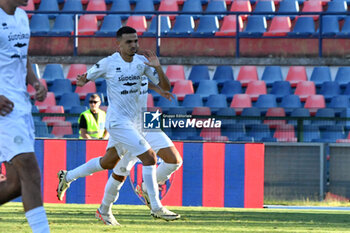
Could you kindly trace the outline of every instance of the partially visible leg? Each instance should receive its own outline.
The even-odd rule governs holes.
[[[13,164],[6,162],[5,161],[6,175],[6,180],[0,182],[0,191],[1,189],[0,196],[0,205],[1,205],[11,200],[20,196],[21,194],[21,186],[19,177],[16,170],[13,165]]]
[[[182,159],[179,153],[175,147],[176,146],[170,146],[172,147],[163,148],[158,151],[157,155],[161,158],[162,158],[163,162],[158,166],[156,176],[157,174],[157,182],[158,184],[163,183],[168,180],[175,171],[181,167],[182,163]]]

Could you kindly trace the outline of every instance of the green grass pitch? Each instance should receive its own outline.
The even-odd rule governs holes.
[[[117,219],[122,225],[121,227],[113,227],[104,225],[94,217],[95,212],[98,205],[76,204],[45,204],[52,233],[67,233],[110,232],[159,232],[163,233],[174,232],[198,232],[202,233],[211,232],[305,232],[323,232],[327,233],[332,232],[350,232],[350,211],[299,210],[255,209],[223,208],[185,207],[169,207],[169,209],[177,212],[182,215],[182,219],[172,222],[168,222],[158,219],[154,219],[149,215],[149,211],[146,206],[115,205],[112,210]],[[21,203],[8,203],[0,207],[0,233],[26,233],[31,231],[26,221]]]

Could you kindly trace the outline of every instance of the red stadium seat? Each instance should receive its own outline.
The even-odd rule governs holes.
[[[323,10],[322,1],[314,0],[312,1],[305,1],[303,4],[303,8],[301,12],[322,12]],[[314,20],[318,20],[319,16],[320,15],[307,15],[305,16],[312,17],[313,17]],[[301,15],[300,17],[302,17]]]
[[[209,107],[194,107],[192,113],[192,115],[198,115],[196,116],[204,115],[209,116],[211,115],[211,111]]]
[[[277,126],[276,130],[273,137],[277,139],[277,141],[282,142],[297,142],[297,137],[296,139],[295,134],[294,127],[295,126],[286,124],[287,125],[281,125]]]
[[[345,139],[338,139],[337,138],[336,143],[350,143],[350,133],[349,131],[347,138]]]
[[[237,18],[236,15],[229,15],[224,17],[222,25],[220,29],[220,30],[215,33],[216,36],[235,36],[237,31],[236,26],[237,25],[236,18]],[[238,17],[239,23],[238,22],[239,27],[239,31],[243,31],[243,21],[241,16]]]
[[[34,0],[34,2],[33,0],[34,4],[40,4],[41,2],[41,0]]]
[[[285,117],[286,115],[284,109],[285,108],[269,108],[267,111],[265,116],[269,117]],[[268,126],[271,128],[276,128],[277,126],[286,124],[286,120],[264,120],[264,124],[270,125]]]
[[[310,81],[302,81],[298,83],[294,94],[299,96],[299,97],[302,102],[306,101],[307,97],[311,95],[315,95],[316,93],[316,88],[314,82]]]
[[[98,29],[97,19],[96,15],[82,15],[79,20],[78,25],[78,34],[81,35],[94,35],[95,33]]]
[[[171,85],[174,85],[176,81],[181,80],[185,80],[185,76],[184,67],[181,65],[169,65],[166,70],[166,75],[171,83]]]
[[[179,11],[178,3],[177,0],[162,0],[158,9],[159,12],[164,11]],[[174,20],[176,15],[168,15],[170,19],[170,20]]]
[[[296,87],[299,82],[302,81],[306,81],[308,80],[305,67],[303,66],[290,66],[286,79],[286,81],[289,81],[292,87]]]
[[[73,134],[73,130],[72,127],[71,122],[65,121],[61,121],[59,122],[55,122],[52,129],[51,133],[57,137],[63,137],[65,135],[69,135]]]
[[[84,64],[71,64],[69,68],[68,73],[66,78],[70,80],[72,84],[76,84],[76,78],[78,75],[86,73],[87,69],[86,65]]]
[[[248,108],[252,107],[252,104],[250,96],[247,94],[235,94],[233,97],[232,101],[230,105],[230,107],[235,109],[237,115],[240,115],[243,109],[244,108]]]
[[[137,35],[141,35],[147,30],[147,26],[146,17],[144,16],[136,15],[132,15],[131,17],[130,15],[127,21],[126,26],[128,26],[132,27],[137,31]]]
[[[321,108],[325,108],[326,107],[325,100],[323,95],[311,95],[307,97],[304,107],[305,108],[309,109],[310,115],[313,116],[316,114],[317,110]]]
[[[87,6],[86,11],[107,11],[107,9],[106,5],[105,0],[93,0],[89,1]],[[100,14],[96,15],[98,20],[102,20],[104,18],[105,14]]]
[[[245,93],[249,95],[252,101],[256,101],[258,99],[259,95],[266,94],[267,94],[267,90],[265,82],[261,80],[255,80],[257,81],[252,81],[248,83],[247,88]]]
[[[77,86],[75,92],[76,93],[79,95],[80,99],[85,99],[85,98],[88,93],[96,93],[96,87],[95,82],[89,82],[87,83],[82,87]]]
[[[230,10],[232,12],[250,12],[252,11],[252,7],[250,1],[248,0],[234,0],[232,3]],[[247,15],[242,15],[242,19],[245,20],[247,17]]]
[[[148,93],[147,98],[147,107],[154,107],[154,102],[152,94]]]
[[[32,99],[34,98],[36,92],[34,88],[34,87],[29,84],[27,86],[27,91]],[[39,79],[40,83],[46,87],[47,90],[47,84],[45,79]]]
[[[201,130],[200,137],[201,137],[205,140],[210,141],[227,141],[229,140],[227,136],[223,136],[222,137],[220,128],[204,128]]]
[[[61,121],[65,121],[65,117],[63,116],[46,116],[44,117],[43,117],[42,121],[47,123],[48,126],[52,126],[55,122]],[[64,113],[64,109],[63,106],[57,105],[55,106],[48,106],[46,110],[45,109],[45,113]]]
[[[180,81],[176,81],[174,85],[174,87],[172,93],[175,94],[180,101],[184,100],[185,95],[189,94],[193,94],[194,92],[193,85],[191,80],[184,80]]]
[[[84,6],[85,5],[89,3],[89,0],[81,0],[81,2]]]
[[[256,66],[241,66],[239,73],[237,77],[237,81],[240,81],[243,87],[248,85],[249,82],[252,81],[258,80],[258,75]]]
[[[37,106],[40,112],[44,112],[47,108],[49,106],[55,106],[56,104],[55,96],[53,92],[48,92],[47,95],[46,99],[43,102],[35,101],[35,105]]]
[[[270,27],[269,27],[268,31],[263,33],[264,36],[286,36],[289,31],[290,33],[291,27],[291,22],[290,17],[286,16],[275,16],[272,20]]]

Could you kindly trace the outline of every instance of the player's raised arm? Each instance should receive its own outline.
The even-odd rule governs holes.
[[[27,63],[27,73],[26,80],[27,84],[29,84],[33,86],[36,91],[35,95],[35,99],[39,101],[43,101],[46,97],[47,93],[47,91],[46,87],[42,84],[41,83],[36,76],[33,71],[31,63],[28,60]]]
[[[145,55],[148,60],[149,61],[144,63],[149,66],[154,68],[158,74],[159,78],[159,82],[158,84],[163,90],[170,91],[171,87],[170,82],[164,72],[161,66],[158,58],[154,52],[147,50],[145,53]],[[148,72],[150,71],[145,71]]]
[[[77,76],[76,81],[76,85],[79,86],[84,86],[89,80],[87,78],[87,74],[85,73],[86,74],[79,75]]]

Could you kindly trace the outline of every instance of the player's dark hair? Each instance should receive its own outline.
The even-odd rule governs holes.
[[[136,33],[136,30],[133,28],[128,26],[124,26],[122,27],[117,31],[116,35],[117,39],[120,39],[121,38],[123,34],[129,34]]]

